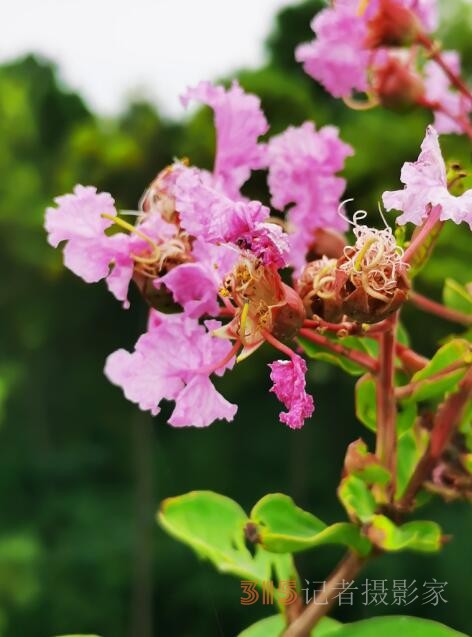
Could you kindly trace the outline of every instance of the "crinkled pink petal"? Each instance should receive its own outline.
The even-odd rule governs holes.
[[[182,98],[182,102],[186,107],[190,100],[195,100],[208,105],[213,109],[217,138],[214,174],[222,180],[224,192],[231,198],[240,199],[240,189],[250,176],[251,170],[262,168],[264,164],[264,147],[258,144],[258,138],[267,132],[269,127],[260,105],[260,99],[254,95],[245,93],[235,80],[230,89],[226,90],[221,86],[216,86],[208,82],[202,82],[195,87],[189,88]]]
[[[252,230],[257,222],[263,221],[269,216],[270,210],[257,201],[234,201],[215,189],[205,173],[194,168],[189,168],[177,178],[175,190],[176,207],[179,213],[182,227],[190,234],[203,240],[212,243],[221,241],[234,242],[242,235]]]
[[[150,412],[156,416],[160,410],[159,403],[163,398],[173,399],[184,386],[182,381],[178,378],[168,377],[159,364],[159,359],[157,351],[155,357],[147,356],[142,352],[136,351],[131,353],[121,349],[108,356],[105,367],[105,374],[112,383],[121,387],[127,399],[138,404],[141,410]]]
[[[64,260],[65,266],[78,276],[88,283],[94,283],[106,278],[110,270],[110,264],[114,257],[106,238],[102,237],[95,240],[83,239],[77,239],[68,241],[63,250]]]
[[[303,63],[306,73],[318,81],[335,97],[348,97],[353,90],[362,91],[367,90],[367,71],[370,53],[364,46],[367,34],[367,25],[364,17],[358,14],[358,2],[337,2],[334,6],[323,10],[316,15],[311,25],[314,32],[317,37],[313,42],[300,45],[296,51],[296,60]]]
[[[275,393],[277,397],[285,406],[289,412],[282,412],[279,417],[281,422],[288,425],[291,429],[300,429],[304,424],[305,419],[310,418],[314,410],[314,403],[311,395],[306,394],[305,388],[306,384],[305,379],[305,375],[307,370],[306,363],[300,356],[294,355],[291,360],[279,360],[269,365],[271,370],[270,377],[273,383],[270,391]]]
[[[347,157],[353,154],[353,149],[338,138],[338,130],[334,127],[328,126],[316,131],[313,122],[307,122],[298,128],[290,127],[283,133],[272,138],[268,145],[269,176],[268,180],[273,206],[282,211],[291,204],[288,215],[291,250],[290,263],[298,269],[304,265],[306,252],[313,243],[314,231],[319,228],[325,228],[343,231],[347,229],[347,222],[338,212],[340,199],[345,187],[345,180],[333,174],[342,168]]]
[[[56,248],[61,241],[80,239],[96,240],[102,237],[105,229],[113,224],[111,220],[103,218],[102,214],[116,215],[113,198],[107,193],[97,193],[97,188],[90,186],[86,187],[76,184],[73,194],[67,194],[56,198],[57,208],[50,207],[46,210],[45,223],[49,243]]]
[[[249,250],[267,266],[274,266],[278,269],[285,267],[288,264],[290,247],[289,237],[280,226],[270,223],[257,223],[252,231],[245,234],[240,237],[240,246]]]
[[[182,306],[187,316],[191,318],[198,318],[206,314],[212,315],[218,314],[219,308],[217,297],[218,286],[214,276],[208,270],[205,266],[199,263],[190,263],[177,266],[171,270],[164,276],[155,281],[156,288],[163,284],[172,292],[174,300]]]
[[[112,220],[104,218],[103,213],[116,217],[113,198],[107,193],[97,193],[96,188],[77,185],[73,193],[56,198],[57,208],[47,208],[45,226],[48,233],[49,243],[55,247],[62,241],[67,242],[64,248],[64,263],[69,269],[89,284],[107,278],[108,287],[117,298],[126,304],[127,289],[132,275],[132,262],[129,256],[131,238],[126,234],[107,236],[104,231],[113,224]]]
[[[114,295],[116,299],[122,302],[125,309],[129,309],[128,292],[129,287],[134,271],[134,262],[131,256],[133,252],[133,242],[135,235],[129,235],[122,233],[117,233],[109,238],[113,251],[113,264],[110,272],[106,279],[107,286],[110,292]]]
[[[176,400],[176,409],[173,416],[174,422],[179,426],[185,425],[202,426],[210,424],[209,417],[230,419],[234,416],[235,408],[221,398],[215,395],[215,391],[209,379],[214,367],[221,374],[234,363],[234,356],[221,365],[230,352],[231,343],[215,337],[207,330],[217,329],[221,324],[216,321],[208,322],[206,326],[199,325],[198,321],[189,318],[184,315],[164,315],[154,311],[151,316],[147,332],[138,339],[134,352],[129,353],[124,350],[119,350],[108,357],[105,367],[105,373],[111,382],[122,387],[126,397],[133,402],[137,403],[142,410],[147,410],[156,415],[159,411],[159,404],[162,399]],[[190,411],[190,399],[194,399],[193,408],[193,416]],[[196,388],[200,388],[204,392],[199,395]]]
[[[416,162],[406,162],[403,166],[401,173],[401,182],[406,185],[402,190],[388,191],[383,194],[383,201],[387,210],[395,209],[403,212],[396,220],[400,225],[409,222],[420,225],[427,215],[431,207],[441,206],[440,220],[451,220],[456,223],[467,222],[472,228],[472,189],[457,197],[449,193],[447,186],[446,168],[439,144],[438,135],[433,127],[429,126],[421,146],[421,152]]]
[[[179,394],[176,399],[176,405],[168,423],[175,427],[184,427],[188,426],[201,427],[206,427],[216,420],[223,420],[232,421],[237,411],[237,407],[226,400],[214,387],[209,378],[202,376],[195,376],[185,387]]]

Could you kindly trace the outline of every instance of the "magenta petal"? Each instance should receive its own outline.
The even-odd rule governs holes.
[[[300,429],[304,424],[304,420],[311,417],[314,410],[314,403],[311,395],[306,394],[305,385],[306,362],[299,355],[295,355],[291,360],[279,360],[269,365],[271,372],[270,377],[274,384],[270,390],[275,393],[278,399],[284,404],[288,411],[280,413],[280,421],[285,424],[294,429]]]

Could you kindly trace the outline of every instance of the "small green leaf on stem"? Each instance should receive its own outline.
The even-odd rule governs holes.
[[[376,500],[365,482],[354,475],[349,475],[341,481],[338,491],[338,495],[341,502],[352,520],[365,523],[372,519],[375,513],[377,506]]]
[[[453,279],[447,277],[443,290],[443,301],[445,305],[451,309],[467,314],[472,314],[472,295],[468,289]]]
[[[293,553],[328,544],[337,544],[346,546],[363,556],[370,551],[370,543],[361,534],[360,530],[356,525],[345,522],[338,523],[328,526],[317,517],[297,506],[290,497],[282,494],[270,494],[261,499],[255,506],[250,514],[251,522],[256,526],[259,540],[264,549],[278,553],[288,552]]]
[[[405,550],[411,550],[421,552],[438,552],[442,547],[442,536],[441,529],[437,523],[430,521],[415,521],[406,523],[401,526],[398,526],[384,515],[374,515],[366,529],[367,535],[374,545],[383,550],[389,552],[393,552]]]

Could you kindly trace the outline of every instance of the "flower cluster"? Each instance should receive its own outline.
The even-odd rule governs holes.
[[[349,102],[353,92],[368,93],[370,105],[380,102],[389,107],[402,107],[416,103],[430,108],[435,114],[435,128],[442,133],[461,133],[468,124],[468,117],[472,110],[472,96],[459,92],[452,83],[452,76],[460,74],[460,60],[458,54],[452,51],[443,53],[439,63],[435,58],[438,54],[435,44],[429,40],[428,34],[437,29],[437,0],[335,0],[334,5],[322,11],[313,18],[312,28],[316,36],[315,41],[299,46],[296,52],[297,60],[303,63],[306,72],[323,85],[333,96],[344,98]]]
[[[353,149],[339,139],[337,128],[329,127],[317,131],[311,122],[264,142],[259,139],[269,130],[257,96],[245,93],[236,82],[228,89],[205,82],[187,91],[182,101],[185,106],[193,99],[213,108],[217,138],[214,168],[211,172],[178,161],[161,171],[143,194],[137,211],[123,211],[119,214],[112,196],[90,187],[76,186],[73,193],[56,199],[57,207],[47,209],[45,226],[52,246],[64,242],[64,265],[89,283],[105,280],[110,291],[129,308],[128,289],[132,280],[152,310],[148,330],[137,342],[133,354],[120,350],[109,357],[105,370],[109,380],[122,387],[127,397],[155,415],[163,398],[177,403],[170,424],[205,426],[217,419],[232,420],[236,408],[220,396],[209,379],[213,373],[221,375],[238,360],[242,360],[267,341],[289,356],[290,361],[279,361],[272,366],[273,390],[289,410],[280,420],[294,428],[300,428],[313,411],[313,400],[304,393],[304,362],[280,341],[293,338],[304,321],[305,311],[299,295],[282,281],[280,270],[289,265],[300,267],[306,262],[304,256],[316,241],[317,228],[344,229],[346,224],[336,213],[346,183],[336,175]],[[242,196],[241,188],[256,169],[266,169],[274,207],[283,212],[291,204],[287,222],[271,216],[270,207]],[[277,368],[293,370],[283,381]],[[134,224],[126,220],[126,216],[137,219]],[[290,405],[284,396],[291,394]],[[229,319],[223,326],[221,318]]]
[[[105,280],[110,291],[127,309],[129,285],[133,282],[151,309],[146,333],[139,338],[132,353],[120,349],[109,356],[104,370],[110,381],[121,387],[128,399],[157,415],[162,399],[176,401],[170,425],[205,427],[217,419],[232,420],[237,409],[218,392],[211,380],[213,373],[219,377],[266,342],[286,357],[270,364],[271,390],[288,410],[280,414],[280,421],[297,430],[314,411],[313,398],[305,392],[306,363],[289,344],[316,316],[336,324],[348,320],[358,323],[377,323],[397,310],[406,298],[409,287],[407,276],[408,263],[390,228],[378,230],[359,224],[359,212],[351,223],[340,211],[340,199],[346,184],[337,174],[354,150],[340,139],[337,129],[330,126],[317,130],[311,121],[261,142],[269,127],[258,100],[235,83],[228,89],[203,82],[186,93],[182,101],[197,100],[212,107],[217,134],[215,165],[212,172],[178,161],[160,172],[145,192],[136,211],[117,211],[113,197],[92,187],[75,186],[74,192],[56,199],[57,207],[47,209],[45,226],[52,246],[64,243],[64,264],[88,283]],[[383,194],[386,207],[401,210],[400,223],[409,221],[418,225],[435,213],[439,219],[472,222],[472,190],[457,197],[450,194],[436,132],[429,128],[417,163],[405,165],[401,175],[405,190]],[[264,203],[247,199],[240,191],[255,169],[265,169],[276,218]],[[350,247],[341,233],[353,224],[356,243]],[[294,286],[281,271],[289,267],[294,271]],[[122,217],[127,215],[135,220],[134,225]]]

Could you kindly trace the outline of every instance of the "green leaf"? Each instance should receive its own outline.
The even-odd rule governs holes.
[[[467,635],[458,632],[440,623],[415,617],[399,616],[383,617],[377,617],[349,624],[343,625],[334,633],[336,637],[377,637],[380,635],[383,637],[415,637],[467,637]]]
[[[343,625],[330,618],[323,618],[309,637],[377,637],[381,635],[385,637],[426,637],[469,637],[464,634],[437,622],[416,617],[400,616],[382,616]],[[278,615],[263,620],[255,624],[241,633],[238,637],[280,637],[285,624],[282,616]]]
[[[468,314],[472,314],[472,296],[466,288],[466,287],[457,282],[451,278],[447,278],[443,290],[443,301],[446,306],[454,310]]]
[[[292,553],[328,544],[337,544],[344,545],[363,555],[367,554],[371,549],[370,543],[362,536],[358,527],[353,524],[345,522],[328,526],[317,517],[297,506],[290,497],[282,494],[270,494],[261,499],[254,507],[250,514],[251,520],[257,527],[258,539],[266,550],[278,553],[288,552]]]
[[[355,363],[343,356],[332,352],[327,351],[322,347],[304,338],[299,338],[298,342],[308,357],[318,360],[322,360],[338,366],[351,375],[356,376],[362,375],[366,371],[363,367]],[[325,334],[326,338],[341,345],[375,357],[378,351],[378,343],[373,339],[364,337],[364,338],[349,336],[338,338],[330,334]]]
[[[361,438],[349,444],[344,463],[345,474],[357,476],[367,484],[372,485],[376,484],[381,486],[385,486],[391,481],[391,474],[389,470],[383,466],[375,454],[369,452],[366,444]]]
[[[238,637],[280,637],[281,634],[286,624],[283,616],[279,614],[262,620],[243,631]],[[316,627],[310,634],[310,637],[327,637],[336,634],[339,629],[342,625],[335,620],[328,617],[323,617]]]
[[[341,481],[338,491],[339,498],[351,519],[358,520],[364,523],[369,521],[375,514],[377,504],[374,497],[366,483],[360,478],[353,475],[349,475]]]
[[[245,542],[244,528],[248,521],[247,516],[241,507],[231,499],[210,491],[195,491],[184,495],[168,499],[163,502],[158,517],[159,523],[168,533],[189,546],[201,557],[210,561],[220,572],[232,574],[243,579],[253,580],[259,583],[273,579],[272,575],[274,568],[278,579],[296,579],[291,555],[274,555],[263,550],[260,546],[256,546],[254,556],[248,549]]]
[[[465,372],[464,368],[447,372],[447,368],[458,362],[463,361],[464,365],[472,363],[472,350],[471,345],[466,339],[453,339],[439,349],[428,364],[414,375],[411,380],[412,383],[418,383],[418,388],[405,400],[410,401],[422,401],[437,397],[442,397],[445,393],[454,389],[460,379],[464,376]],[[446,370],[446,373],[437,377],[437,375]]]
[[[370,374],[366,374],[356,381],[355,392],[355,411],[357,419],[370,430],[375,432],[377,428],[376,388],[374,379]],[[397,414],[396,428],[399,435],[410,429],[413,425],[417,415],[417,408],[414,402],[407,402],[400,405]]]
[[[403,495],[407,486],[420,459],[423,455],[428,444],[429,436],[427,432],[421,428],[414,428],[399,437],[397,455],[397,470],[396,499],[400,499]]]
[[[405,550],[412,550],[422,552],[436,552],[440,550],[442,546],[442,537],[441,528],[435,522],[427,521],[415,521],[406,523],[400,526],[395,525],[390,519],[383,515],[375,515],[372,518],[367,529],[367,535],[374,544],[385,551],[393,552]]]

